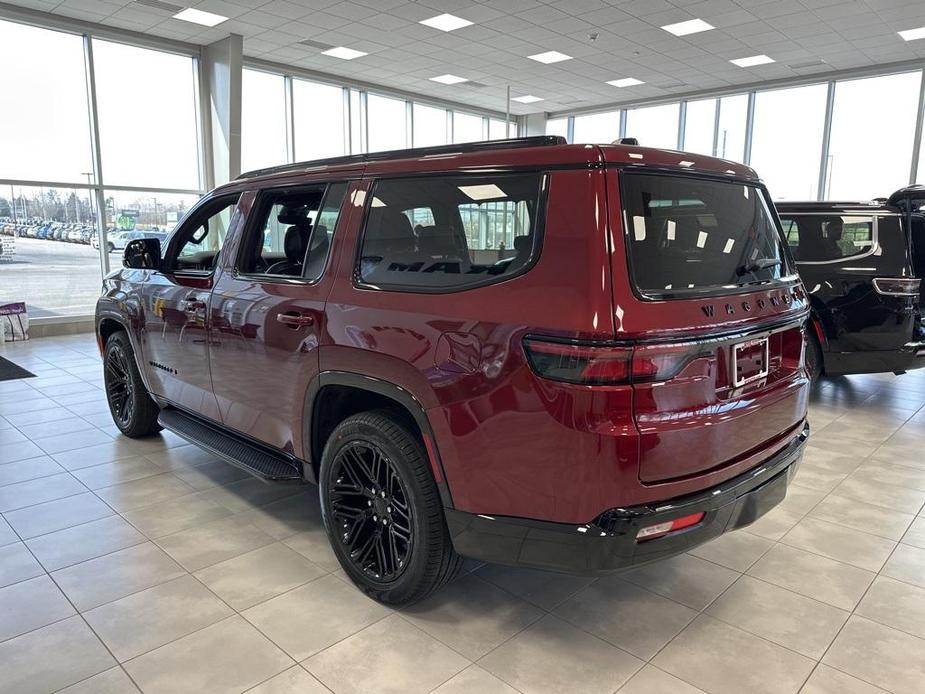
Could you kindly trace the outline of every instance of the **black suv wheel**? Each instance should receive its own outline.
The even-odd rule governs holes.
[[[371,411],[351,416],[339,424],[330,436],[323,452],[319,477],[322,513],[329,540],[344,570],[361,590],[375,599],[390,605],[406,605],[424,598],[443,585],[457,573],[463,560],[455,553],[445,522],[442,505],[426,454],[418,437],[388,411]]]
[[[114,422],[124,435],[135,438],[155,434],[163,428],[156,422],[160,410],[147,391],[138,370],[130,340],[125,332],[117,332],[107,340],[104,352],[104,380],[109,408]]]

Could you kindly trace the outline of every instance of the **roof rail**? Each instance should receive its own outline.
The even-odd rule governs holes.
[[[396,159],[414,158],[442,154],[464,153],[519,148],[550,146],[567,144],[566,138],[559,136],[544,135],[527,137],[475,142],[427,147],[403,149],[352,155],[299,162],[254,170],[240,174],[236,180],[246,179],[273,174],[298,171],[303,169],[324,166],[359,164]]]

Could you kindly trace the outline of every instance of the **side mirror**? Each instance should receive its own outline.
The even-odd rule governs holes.
[[[153,238],[143,238],[129,241],[126,245],[123,256],[123,264],[126,268],[143,269],[156,269],[160,266],[161,258],[161,251],[160,240]]]

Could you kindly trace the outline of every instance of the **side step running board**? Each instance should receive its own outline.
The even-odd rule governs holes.
[[[265,481],[272,482],[303,482],[301,467],[293,460],[244,439],[174,408],[161,409],[158,421],[160,425],[196,445]]]

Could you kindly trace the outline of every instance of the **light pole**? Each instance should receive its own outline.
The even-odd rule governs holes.
[[[92,181],[93,173],[91,172],[84,172],[80,174],[87,177],[88,187],[88,196],[90,208],[91,222],[93,219],[94,214],[93,201],[93,193],[91,179]]]

